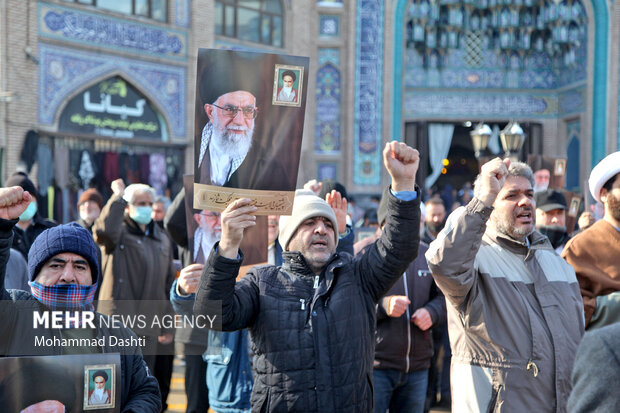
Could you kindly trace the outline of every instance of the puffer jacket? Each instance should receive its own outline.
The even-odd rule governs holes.
[[[433,355],[433,342],[430,329],[423,331],[410,321],[411,316],[418,308],[424,308],[429,312],[434,326],[445,323],[446,317],[445,298],[435,283],[429,271],[424,255],[428,248],[427,244],[421,242],[418,255],[402,276],[386,294],[386,297],[397,295],[407,296],[411,302],[403,315],[397,318],[388,316],[386,311],[387,299],[382,299],[377,309],[376,346],[374,368],[381,369],[393,369],[408,373],[418,370],[428,369]]]
[[[498,233],[491,222],[486,225],[492,210],[475,198],[466,206],[459,208],[451,214],[445,227],[426,253],[427,261],[435,279],[447,299],[448,324],[452,356],[451,375],[453,412],[564,412],[571,389],[570,377],[576,351],[584,331],[584,315],[580,292],[574,270],[556,253],[546,237],[536,231],[529,235],[527,245]]]
[[[17,290],[5,290],[4,285],[5,269],[9,254],[9,250],[12,239],[11,227],[16,221],[0,220],[0,306],[2,317],[0,317],[0,356],[32,356],[61,355],[63,351],[62,347],[43,347],[35,345],[35,338],[51,339],[55,337],[61,339],[60,329],[54,328],[33,328],[33,311],[47,310],[28,292]],[[95,322],[97,328],[96,337],[105,339],[106,346],[100,350],[104,353],[120,353],[121,369],[121,393],[120,408],[122,412],[159,412],[161,408],[161,397],[157,380],[149,374],[139,346],[124,346],[110,345],[109,336],[119,337],[121,344],[125,339],[136,338],[135,334],[126,328],[114,328]]]
[[[284,252],[282,267],[266,266],[253,267],[239,282],[234,283],[243,258],[231,260],[218,255],[215,245],[202,275],[194,309],[197,314],[207,314],[214,300],[222,300],[222,329],[229,331],[248,328],[252,336],[256,377],[251,400],[253,412],[373,412],[372,367],[374,356],[375,305],[402,274],[417,253],[419,242],[418,232],[420,215],[419,196],[413,201],[403,201],[389,195],[388,214],[383,235],[366,254],[356,259],[346,253],[336,253],[318,276],[311,271],[302,255],[297,252]]]
[[[151,300],[169,301],[169,292],[175,277],[172,254],[171,241],[161,228],[152,221],[147,225],[148,235],[130,218],[124,213],[127,203],[122,197],[113,196],[104,207],[101,214],[93,226],[93,237],[102,248],[102,273],[103,277],[99,291],[99,306],[107,314],[115,314],[116,310],[114,302],[118,300],[127,300],[123,305],[129,305],[129,300],[134,300],[133,314],[147,314],[151,311],[143,306],[149,307]],[[135,332],[139,335],[157,336],[165,333],[158,326],[141,329],[136,327]],[[139,302],[148,299],[141,308]]]

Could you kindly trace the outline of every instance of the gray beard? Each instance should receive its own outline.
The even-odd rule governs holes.
[[[494,219],[495,228],[498,233],[505,235],[515,240],[520,241],[524,241],[526,237],[527,237],[534,232],[534,228],[529,229],[525,228],[516,228],[513,222],[507,222],[503,220]]]
[[[249,128],[240,136],[227,129],[222,130],[214,125],[212,132],[212,139],[216,145],[228,154],[233,158],[245,157],[247,154],[252,144],[254,128],[255,127]]]

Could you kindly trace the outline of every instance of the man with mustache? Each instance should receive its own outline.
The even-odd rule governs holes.
[[[228,186],[231,177],[243,162],[251,146],[254,129],[254,121],[258,112],[254,95],[248,91],[236,90],[221,95],[212,103],[204,103],[204,110],[209,119],[202,132],[198,162],[197,166],[200,178],[199,182],[206,185]]]
[[[620,151],[609,155],[593,168],[589,180],[589,186],[592,196],[598,201],[603,203],[605,212],[603,217],[586,230],[577,235],[567,243],[562,255],[575,269],[581,290],[586,316],[586,326],[590,329],[620,321],[620,252]]]
[[[554,250],[547,238],[535,230],[534,176],[530,167],[524,163],[496,158],[483,165],[474,185],[474,199],[466,206],[458,208],[449,216],[445,226],[427,252],[426,257],[437,284],[446,297],[450,338],[452,350],[451,381],[458,384],[452,387],[452,404],[455,412],[500,411],[519,412],[565,412],[571,388],[570,378],[576,350],[584,331],[583,307],[575,272]]]
[[[419,162],[419,152],[405,144],[393,141],[386,144],[383,154],[384,163],[392,179],[391,189],[388,193],[385,227],[380,238],[360,258],[353,258],[349,253],[337,253],[339,225],[346,214],[344,207],[339,219],[329,204],[310,191],[300,192],[295,198],[292,215],[280,218],[278,240],[284,249],[282,266],[269,265],[252,267],[240,281],[235,281],[244,257],[239,248],[245,228],[254,226],[256,209],[247,198],[233,201],[222,214],[222,238],[211,251],[197,290],[194,311],[197,315],[209,313],[209,304],[221,305],[223,330],[230,331],[248,328],[252,336],[255,378],[251,401],[253,411],[284,412],[373,412],[372,370],[375,346],[374,335],[377,303],[402,274],[417,254],[419,242],[419,192],[414,184]]]

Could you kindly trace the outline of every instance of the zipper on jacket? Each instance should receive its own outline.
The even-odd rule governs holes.
[[[406,365],[406,371],[408,374],[409,370],[410,361],[409,357],[411,345],[411,323],[409,309],[408,305],[406,310],[407,322],[407,342]],[[408,298],[407,275],[404,271],[403,276],[405,294]]]
[[[305,310],[306,306],[306,301],[307,300],[303,299],[298,300],[301,302],[301,310]]]
[[[318,288],[319,284],[319,275],[316,275],[314,279],[314,283],[313,288],[316,290]]]

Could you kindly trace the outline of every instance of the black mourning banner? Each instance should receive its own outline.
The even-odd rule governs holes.
[[[59,124],[59,131],[63,131],[122,138],[142,138],[158,140],[162,140],[164,134],[160,117],[145,97],[121,77],[116,76],[96,84],[81,92],[70,100],[61,114]]]

